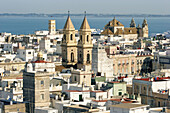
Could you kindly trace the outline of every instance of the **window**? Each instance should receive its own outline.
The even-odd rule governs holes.
[[[25,52],[22,53],[25,54]]]
[[[143,89],[145,90],[147,88],[144,87]]]
[[[124,67],[122,67],[122,72],[124,75]]]
[[[119,92],[118,95],[121,96],[122,94],[122,92]]]
[[[71,53],[71,62],[74,62],[74,53]]]
[[[134,60],[132,60],[132,64],[134,64]]]
[[[128,68],[126,68],[126,73],[128,73]]]
[[[80,60],[82,58],[82,54],[80,54]]]
[[[126,61],[122,60],[122,64],[126,63],[124,62]]]
[[[66,35],[64,33],[63,40],[64,42],[66,39]]]
[[[44,100],[44,94],[41,94],[41,99]]]
[[[28,54],[31,54],[31,52],[28,52]]]
[[[74,80],[75,81],[77,81],[77,77],[75,75]]]
[[[167,105],[165,101],[164,103],[164,107],[168,106]]]
[[[89,35],[87,35],[87,43],[89,40]]]
[[[88,52],[87,57],[87,62],[90,63],[90,54]]]
[[[85,76],[84,77],[85,79]]]
[[[118,64],[119,66],[121,64],[119,59]]]
[[[160,107],[160,101],[158,101],[158,107]]]
[[[80,41],[82,41],[82,34],[80,37]]]
[[[70,40],[73,40],[73,35],[71,33],[70,38]]]
[[[44,82],[45,81],[41,80],[41,86],[44,86]]]
[[[131,67],[131,70],[133,74],[134,72],[134,67]]]

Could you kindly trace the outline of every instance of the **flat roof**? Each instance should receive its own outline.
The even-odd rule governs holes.
[[[70,105],[72,106],[67,106],[65,107],[73,108],[82,109],[89,110],[89,108],[78,106],[80,105]]]
[[[110,107],[123,108],[128,109],[140,107],[146,107],[150,105],[135,104],[123,103],[121,104],[111,105]]]
[[[170,77],[152,77],[152,79],[149,78],[140,78],[140,79],[134,79],[134,80],[142,80],[142,81],[152,81],[152,82],[157,82],[157,81],[167,81],[167,80],[170,80]],[[152,80],[153,79],[153,80]]]

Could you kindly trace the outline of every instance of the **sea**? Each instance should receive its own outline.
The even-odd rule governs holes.
[[[67,16],[63,17],[19,17],[5,16],[1,16],[0,19],[0,33],[2,32],[6,32],[18,35],[21,34],[34,34],[35,31],[44,30],[48,30],[48,20],[54,19],[55,21],[56,19],[56,29],[63,29],[65,23],[67,18]],[[170,30],[170,17],[148,17],[146,18],[149,26],[149,34],[150,36],[156,33],[162,33]],[[100,29],[102,30],[106,24],[114,18],[110,17],[87,17],[90,27],[96,29]],[[72,21],[74,25],[75,29],[79,30],[80,27],[84,17],[71,17]],[[125,27],[129,27],[130,23],[132,18],[128,17],[116,17],[116,19],[122,23]],[[135,18],[134,18],[137,25],[140,24],[141,27],[144,17],[137,17]]]

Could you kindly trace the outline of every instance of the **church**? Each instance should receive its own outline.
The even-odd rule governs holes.
[[[121,37],[125,39],[127,41],[135,40],[139,38],[140,37],[146,37],[147,39],[148,35],[148,26],[147,21],[145,18],[144,20],[141,28],[139,24],[136,28],[136,24],[134,18],[132,18],[130,25],[130,27],[128,28],[124,27],[124,25],[119,21],[115,19],[117,18],[114,18],[114,19],[110,21],[105,25],[104,30],[105,31],[101,32],[101,35],[109,36],[108,35],[115,37]]]
[[[62,65],[66,67],[69,67],[74,66],[76,68],[81,69],[85,67],[83,66],[88,66],[90,70],[91,69],[92,59],[92,50],[93,46],[91,38],[91,30],[87,20],[86,16],[85,16],[83,21],[79,30],[79,38],[78,42],[76,41],[75,34],[75,29],[73,24],[69,15],[68,16],[68,17],[63,30],[63,37],[61,46],[62,48]]]

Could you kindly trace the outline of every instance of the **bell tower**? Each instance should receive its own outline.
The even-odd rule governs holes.
[[[79,35],[78,48],[78,63],[77,67],[80,69],[87,65],[91,67],[90,68],[91,70],[92,58],[92,50],[93,46],[91,38],[91,30],[86,17],[86,13],[85,11],[85,16],[82,24],[79,31]]]
[[[148,20],[144,19],[142,26],[143,37],[148,37],[148,26],[147,21]]]
[[[62,45],[62,65],[66,67],[74,66],[77,62],[77,42],[75,38],[75,29],[73,24],[70,18],[69,11],[68,12],[68,17],[63,30],[63,37],[61,47]]]
[[[130,27],[136,27],[135,21],[133,17],[131,21]]]
[[[55,35],[56,33],[56,24],[55,20],[49,20],[49,34],[51,35]]]

